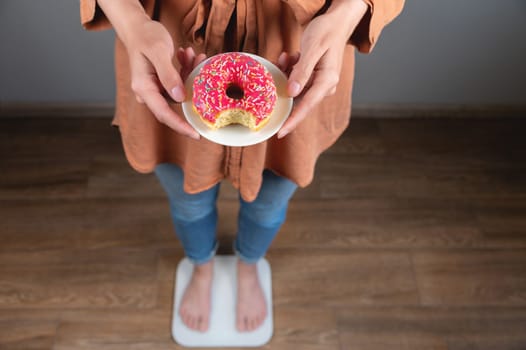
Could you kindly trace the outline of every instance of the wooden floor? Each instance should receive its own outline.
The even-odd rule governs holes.
[[[348,132],[319,160],[315,183],[297,193],[290,206],[289,218],[267,256],[273,267],[275,334],[266,349],[321,350],[379,349],[458,350],[477,349],[526,350],[526,119],[495,119],[412,119],[408,120],[354,119]],[[117,131],[111,128],[107,119],[14,118],[0,120],[0,350],[56,349],[140,350],[180,348],[171,341],[170,326],[175,266],[184,254],[173,233],[165,198],[154,176],[134,174],[123,157]],[[237,202],[234,190],[226,183],[221,193],[219,235],[226,253],[235,228]]]

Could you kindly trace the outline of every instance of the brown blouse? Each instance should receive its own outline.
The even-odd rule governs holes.
[[[325,98],[297,128],[283,139],[272,138],[263,143],[246,147],[227,147],[213,143],[203,138],[197,141],[180,135],[158,122],[145,105],[137,103],[131,88],[129,64],[126,51],[121,41],[117,37],[115,52],[117,95],[114,124],[119,126],[126,155],[131,166],[140,172],[151,172],[157,164],[165,162],[175,163],[183,168],[185,176],[184,190],[189,193],[196,193],[207,189],[226,177],[240,192],[242,197],[248,201],[254,200],[260,188],[263,169],[270,169],[304,187],[312,181],[316,161],[320,153],[332,145],[347,127],[350,119],[351,97],[354,69],[354,47],[365,53],[370,52],[384,26],[400,13],[405,0],[366,0],[371,10],[363,19],[353,35],[345,51],[344,63],[336,94]],[[325,0],[140,0],[150,17],[164,24],[172,36],[176,47],[192,46],[197,53],[205,52],[207,56],[226,51],[241,51],[255,53],[275,63],[282,50],[291,53],[298,51],[302,30],[311,19],[324,9]],[[111,26],[94,0],[80,0],[81,23],[88,29],[105,29]],[[173,104],[173,108],[182,116],[181,104]]]

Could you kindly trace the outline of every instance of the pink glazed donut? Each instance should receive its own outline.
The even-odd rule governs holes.
[[[258,130],[266,124],[275,106],[277,97],[276,88],[272,76],[262,64],[253,58],[245,54],[234,52],[216,55],[206,61],[193,83],[193,106],[207,126],[213,129],[217,129],[232,124],[241,124],[254,131]]]

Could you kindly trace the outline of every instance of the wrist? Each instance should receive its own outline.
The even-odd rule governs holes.
[[[333,17],[333,23],[339,23],[338,28],[340,28],[340,32],[344,36],[345,40],[349,39],[360,22],[369,9],[369,5],[363,0],[333,0],[326,13],[328,15]]]
[[[111,0],[97,0],[97,2],[104,13],[113,26],[118,37],[122,40],[126,47],[130,45],[134,36],[133,31],[141,27],[145,23],[151,20],[145,11],[141,3],[137,0],[123,0],[119,1]]]

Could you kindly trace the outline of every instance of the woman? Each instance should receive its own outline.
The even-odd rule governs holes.
[[[335,142],[349,123],[355,47],[364,53],[371,50],[384,26],[401,11],[403,0],[150,0],[81,0],[81,20],[87,29],[101,29],[112,25],[117,32],[116,49],[117,100],[114,124],[119,126],[125,151],[130,164],[141,173],[155,171],[168,195],[175,228],[187,255],[195,263],[193,275],[181,302],[180,314],[184,323],[194,330],[207,331],[209,322],[210,298],[217,215],[215,204],[219,181],[227,179],[239,190],[241,204],[235,249],[238,254],[236,319],[238,331],[250,331],[258,328],[265,319],[267,311],[255,264],[265,253],[284,220],[288,202],[297,186],[307,186],[312,180],[315,162],[319,154]],[[206,57],[225,51],[241,51],[255,53],[279,65],[289,76],[287,90],[295,100],[293,112],[276,136],[263,143],[247,147],[225,147],[200,138],[196,131],[183,119],[179,103],[186,99],[183,82],[190,71]]]

